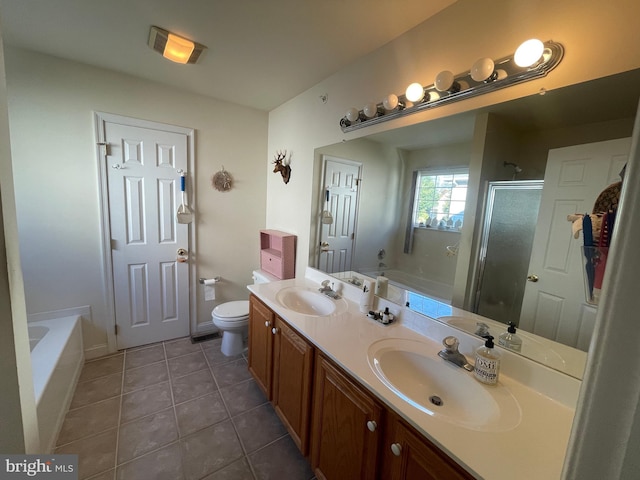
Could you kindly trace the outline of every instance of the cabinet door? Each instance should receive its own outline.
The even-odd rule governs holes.
[[[250,302],[249,333],[249,350],[248,367],[260,388],[264,391],[268,399],[272,398],[271,386],[272,382],[272,350],[273,340],[272,329],[274,326],[274,316],[273,312],[254,296],[250,295]]]
[[[385,476],[391,480],[470,480],[474,478],[470,475],[426,439],[399,420],[395,420],[392,427],[388,429],[385,439],[385,448],[389,449],[385,454]]]
[[[314,472],[319,479],[334,480],[352,479],[367,480],[376,477],[382,413],[382,409],[374,399],[355,384],[322,356],[318,355],[316,359],[316,366],[311,461]]]
[[[280,318],[276,316],[276,331],[274,340],[273,361],[273,382],[272,389],[274,406],[277,413],[287,427],[294,441],[304,456],[308,454],[308,435],[310,419],[311,395],[313,360],[313,348]]]

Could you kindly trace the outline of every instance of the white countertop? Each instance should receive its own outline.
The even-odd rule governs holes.
[[[517,479],[548,480],[559,479],[573,419],[579,381],[567,377],[566,382],[545,367],[507,353],[502,360],[502,372],[520,371],[513,367],[504,368],[506,362],[519,363],[526,362],[523,377],[552,378],[552,386],[544,392],[522,381],[501,373],[500,388],[506,388],[515,397],[521,408],[521,422],[509,431],[481,431],[470,429],[428,414],[413,406],[394,393],[374,374],[368,362],[368,349],[374,342],[387,338],[409,339],[440,342],[444,336],[454,334],[461,340],[460,350],[473,363],[473,350],[482,341],[424,316],[426,337],[407,327],[402,320],[387,326],[371,320],[361,313],[351,294],[345,288],[345,296],[348,306],[347,312],[320,317],[307,316],[284,308],[276,299],[277,292],[283,288],[293,286],[316,289],[319,283],[307,277],[247,286],[250,290],[308,340],[371,391],[378,399],[400,415],[473,475],[486,480]]]

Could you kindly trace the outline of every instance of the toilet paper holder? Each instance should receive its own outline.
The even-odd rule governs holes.
[[[203,285],[214,283],[218,283],[221,279],[221,276],[217,276],[211,279],[203,278],[199,278],[199,282],[202,286]]]

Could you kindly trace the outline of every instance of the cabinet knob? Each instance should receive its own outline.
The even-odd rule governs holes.
[[[271,321],[265,321],[265,327],[270,327],[271,325]]]
[[[377,423],[374,421],[368,421],[367,424],[367,428],[372,432],[374,432],[375,431],[377,427]]]
[[[273,329],[272,327],[272,334],[275,335],[278,333],[278,328],[274,327]]]
[[[391,446],[392,453],[396,456],[401,456],[402,450],[401,444],[397,443],[393,443]]]

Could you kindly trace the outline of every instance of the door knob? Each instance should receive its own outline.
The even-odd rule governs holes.
[[[377,427],[377,423],[374,421],[368,421],[367,424],[367,428],[372,432],[374,432],[375,431]]]
[[[532,274],[527,277],[527,280],[534,283],[537,282],[539,279],[538,275]]]
[[[269,321],[265,321],[265,327],[269,327],[271,326],[271,322]]]
[[[278,333],[278,328],[274,327],[273,329],[272,327],[272,334],[275,335]]]
[[[394,443],[391,445],[391,449],[394,455],[397,456],[401,456],[402,450],[400,443]]]

